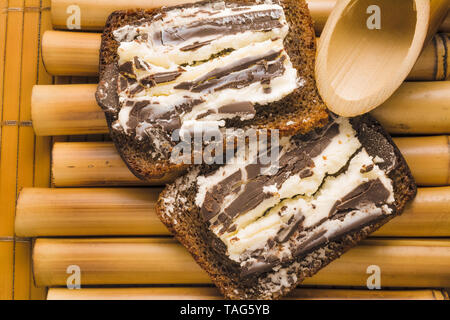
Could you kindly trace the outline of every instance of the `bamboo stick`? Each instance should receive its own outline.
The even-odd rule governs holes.
[[[450,46],[450,38],[448,33],[441,33],[435,35],[430,43],[423,50],[412,70],[407,79],[407,80],[422,81],[433,81],[450,80],[450,72],[449,67],[450,61],[450,57],[447,53]]]
[[[109,14],[116,10],[121,10],[139,8],[150,9],[162,6],[169,6],[191,2],[196,2],[193,0],[131,0],[133,1],[121,0],[112,1],[102,0],[93,1],[89,0],[78,0],[76,3],[80,10],[80,26],[82,30],[102,30]],[[316,32],[320,32],[322,29],[331,10],[334,6],[336,0],[307,0],[312,17],[315,22]],[[68,7],[74,4],[72,0],[52,0],[52,21],[55,29],[68,29],[67,21],[71,14],[67,13]]]
[[[32,114],[33,124],[35,131],[38,135],[56,135],[79,134],[94,134],[107,132],[107,126],[104,114],[97,104],[94,96],[97,85],[87,84],[79,84],[75,85],[38,85],[33,88],[32,97]]]
[[[378,108],[372,111],[372,115],[392,134],[446,134],[450,133],[450,110],[449,106],[450,96],[450,81],[442,81],[438,82],[408,82],[404,83],[397,92]]]
[[[53,75],[94,76],[98,74],[99,55],[101,38],[101,33],[61,32],[48,30],[44,33],[42,41],[43,58],[47,72]]]
[[[419,188],[416,198],[407,206],[401,216],[397,217],[376,231],[372,236],[397,237],[450,237],[450,187],[438,187],[436,188]]]
[[[54,144],[52,169],[54,186],[59,187],[108,186],[133,185],[154,185],[163,184],[171,181],[177,176],[176,172],[162,179],[152,181],[148,183],[143,182],[132,175],[118,154],[112,142],[58,142]],[[395,138],[410,167],[418,185],[423,186],[440,186],[449,184],[449,161],[450,153],[447,136],[432,137]]]
[[[155,205],[161,189],[153,188],[75,188],[71,189],[63,188],[59,189],[49,188],[28,188],[21,191],[18,202],[16,214],[16,235],[25,237],[46,236],[82,236],[137,235],[169,235],[168,231],[155,214]]]
[[[160,189],[150,188],[69,188],[56,189],[44,188],[26,188],[21,191],[17,204],[15,228],[16,235],[22,237],[87,236],[116,236],[169,235],[169,232],[156,216],[155,207]],[[374,236],[397,237],[450,237],[450,187],[420,188],[416,198],[405,210],[402,215],[391,221],[374,234]]]
[[[437,33],[440,28],[444,23],[447,17],[450,12],[450,2],[447,0],[431,0],[430,3],[430,16],[428,28],[428,34],[425,43],[427,43],[435,33]]]
[[[55,135],[103,134],[109,132],[104,117],[104,113],[96,103],[94,95],[96,88],[95,84],[83,85],[74,85],[47,86],[39,85],[34,87],[32,99],[32,113],[34,130],[38,136]],[[391,134],[443,134],[450,133],[450,109],[447,104],[450,99],[450,81],[442,81],[438,82],[405,82],[396,93],[381,106],[373,111],[372,113],[386,128]]]
[[[157,287],[147,288],[83,288],[80,290],[71,290],[63,288],[50,288],[47,297],[48,300],[211,300],[222,299],[218,289],[209,287],[178,287],[174,288],[162,287]],[[391,290],[323,289],[314,288],[310,289],[303,288],[294,290],[286,299],[293,300],[363,300],[367,299],[386,300],[447,300],[447,295],[444,291],[438,290]]]
[[[395,141],[408,163],[416,181],[422,185],[450,185],[450,140],[449,136],[433,136],[429,137],[410,137],[396,138]]]
[[[69,265],[79,266],[81,273],[81,285],[125,285],[148,284],[191,284],[210,283],[209,277],[194,261],[188,252],[173,239],[152,238],[64,239],[41,239],[36,240],[33,252],[33,266],[35,281],[40,286],[55,286],[66,285],[68,275],[66,271]],[[450,240],[366,240],[326,267],[313,277],[306,280],[303,284],[326,285],[365,286],[369,276],[366,272],[369,265],[377,265],[381,269],[381,288],[392,287],[450,287]]]
[[[42,44],[43,56],[47,72],[54,75],[97,75],[99,66],[98,66],[101,35],[96,33],[53,31],[47,31],[44,35]],[[438,34],[433,39],[426,47],[419,58],[409,76],[407,80],[424,81],[445,80],[449,75],[448,65],[450,64],[450,58],[445,53],[450,46],[450,42],[448,34]],[[330,2],[325,0],[325,4]]]
[[[67,142],[54,143],[52,156],[53,160],[52,169],[52,183],[56,186],[109,186],[163,185],[175,179],[180,173],[175,171],[148,182],[144,182],[135,177],[126,166],[111,142]]]

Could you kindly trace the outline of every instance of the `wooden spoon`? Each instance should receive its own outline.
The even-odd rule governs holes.
[[[330,110],[339,115],[348,117],[363,114],[375,108],[388,99],[407,77],[415,63],[428,37],[432,36],[447,14],[450,1],[446,0],[338,0],[326,24],[320,39],[316,64],[316,76],[319,92]]]

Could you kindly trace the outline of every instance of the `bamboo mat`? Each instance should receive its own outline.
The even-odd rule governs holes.
[[[50,8],[52,0],[0,0],[0,137],[0,253],[0,300],[11,299],[45,299],[47,295],[47,288],[37,288],[34,284],[32,273],[31,257],[32,239],[15,237],[14,224],[17,196],[24,187],[50,187],[51,147],[55,141],[105,141],[104,135],[84,136],[41,137],[34,134],[31,119],[31,89],[36,84],[81,83],[97,83],[97,78],[75,77],[52,77],[46,71],[41,58],[40,42],[45,31],[52,29]]]
[[[22,188],[34,186],[48,187],[50,180],[50,160],[51,138],[35,136],[32,128],[30,106],[30,93],[34,84],[48,84],[53,82],[53,78],[46,73],[40,58],[40,37],[44,31],[51,28],[50,13],[50,0],[0,0],[0,109],[1,122],[0,132],[1,136],[0,189],[0,299],[44,299],[47,290],[33,286],[31,267],[31,239],[23,239],[15,237],[14,230],[14,220],[17,195]]]
[[[50,8],[51,0],[0,0],[0,137],[0,299],[47,299],[47,288],[37,288],[33,283],[31,251],[34,239],[16,237],[14,230],[14,223],[18,195],[23,188],[36,187],[45,188],[51,186],[51,150],[54,142],[75,142],[110,141],[109,135],[81,135],[50,137],[39,137],[34,135],[31,119],[30,102],[32,86],[36,84],[72,84],[97,83],[98,79],[85,77],[53,77],[46,73],[41,57],[40,43],[43,32],[52,28]],[[182,297],[191,298],[217,298],[217,292],[211,288],[195,288],[175,290],[161,288],[157,290],[142,288],[94,288],[78,291],[54,288],[49,291],[48,298],[69,299],[92,299],[133,297],[139,299]],[[423,288],[418,291],[382,291],[371,295],[367,290],[306,290],[296,292],[302,298],[349,298],[383,298],[448,299],[446,292],[440,288]]]

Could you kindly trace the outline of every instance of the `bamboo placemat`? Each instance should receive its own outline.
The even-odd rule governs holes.
[[[36,84],[81,83],[96,83],[98,79],[82,77],[52,77],[46,71],[41,58],[40,42],[44,31],[52,29],[50,8],[51,0],[0,0],[0,137],[0,209],[0,300],[9,299],[46,299],[46,288],[36,288],[33,282],[31,260],[32,239],[15,237],[14,222],[18,194],[25,187],[50,187],[51,146],[57,141],[105,141],[105,135],[81,136],[45,137],[35,136],[32,126],[30,101],[32,87]]]
[[[16,237],[14,230],[17,198],[22,189],[27,187],[49,187],[51,180],[51,150],[54,142],[73,142],[110,141],[109,135],[84,135],[49,137],[35,136],[32,126],[30,103],[32,86],[36,84],[74,84],[97,83],[98,79],[85,77],[51,77],[45,70],[41,57],[40,43],[44,31],[52,29],[50,8],[51,0],[0,0],[0,153],[0,299],[46,299],[48,289],[35,287],[32,274],[31,253],[33,239]],[[405,298],[437,298],[449,298],[442,290],[431,290],[379,293],[378,298],[385,294],[390,297]],[[131,288],[127,295],[138,295],[163,297],[162,292],[168,296],[175,296],[178,291],[150,290],[143,288]],[[92,289],[71,294],[87,294],[81,298],[98,297],[111,297],[120,298],[121,291]],[[63,289],[57,288],[50,292],[52,297],[58,296],[76,299]],[[329,290],[328,297],[349,296],[349,291],[342,291]],[[367,291],[361,292],[351,291],[356,297],[360,294],[366,298],[377,298],[377,295],[366,295]],[[204,288],[194,289],[192,295],[207,296]],[[182,289],[184,297],[190,297]],[[313,295],[314,291],[310,291],[308,295]]]
[[[0,109],[1,123],[0,132],[1,136],[0,145],[1,150],[0,171],[0,299],[44,299],[47,290],[33,286],[31,267],[31,239],[24,239],[15,237],[14,230],[14,220],[17,195],[22,188],[33,186],[49,187],[50,177],[50,159],[51,139],[46,137],[35,137],[31,122],[30,97],[32,86],[36,84],[50,84],[54,80],[46,72],[40,58],[40,41],[42,33],[47,29],[51,29],[50,12],[50,0],[0,0]]]

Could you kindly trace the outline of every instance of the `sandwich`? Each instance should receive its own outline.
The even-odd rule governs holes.
[[[277,161],[260,161],[260,157],[266,153],[253,152],[242,158],[237,151],[238,162],[231,159],[225,164],[195,166],[164,190],[158,202],[157,213],[162,221],[207,273],[226,298],[233,299],[277,299],[287,294],[306,278],[313,275],[384,224],[401,213],[407,202],[413,199],[416,193],[416,186],[407,164],[390,137],[369,114],[352,119],[333,117],[326,126],[307,133],[281,138],[278,145],[270,145],[269,150],[277,149]]]
[[[328,117],[328,112],[317,92],[314,77],[314,61],[316,46],[313,25],[305,0],[271,0],[265,1],[243,0],[214,0],[149,10],[117,11],[109,16],[102,36],[100,58],[100,79],[96,95],[97,102],[104,110],[112,138],[120,154],[131,171],[138,177],[144,180],[154,179],[185,170],[190,164],[173,160],[171,156],[174,147],[179,142],[176,137],[190,135],[197,127],[219,130],[257,129],[278,130],[281,136],[299,132],[304,133],[326,124]]]

